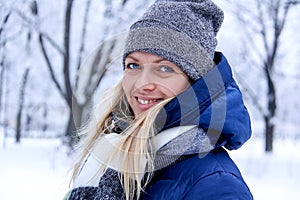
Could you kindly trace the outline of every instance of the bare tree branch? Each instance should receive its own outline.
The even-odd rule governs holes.
[[[65,51],[50,37],[47,33],[40,31],[40,32],[39,34],[49,42],[54,48],[55,49],[63,56],[65,55]]]
[[[30,7],[32,14],[37,16],[38,14],[38,5],[36,0],[34,0],[30,3]]]
[[[79,70],[82,62],[82,56],[84,55],[82,55],[84,51],[84,47],[86,35],[88,22],[88,16],[90,8],[91,2],[91,0],[87,0],[86,5],[84,16],[82,31],[81,36],[81,42],[79,51],[78,56],[77,67],[77,71]]]
[[[39,35],[39,43],[42,50],[42,53],[44,57],[47,64],[47,66],[49,70],[51,78],[53,81],[59,92],[65,100],[66,99],[67,99],[66,95],[63,90],[58,81],[56,78],[55,73],[54,75],[53,67],[51,63],[47,53],[46,50],[43,39],[42,35]]]
[[[1,56],[0,65],[0,114],[2,110],[2,98],[4,87],[4,82],[5,64],[6,56],[5,52],[5,48],[7,41],[7,39],[2,40],[3,32],[4,30],[9,18],[11,14],[11,9],[5,16],[3,22],[1,23],[0,30],[0,49],[4,51],[0,51],[0,53],[3,52]]]
[[[6,26],[8,20],[11,14],[11,9],[6,15],[4,18],[3,22],[0,27],[0,37],[1,39],[2,31],[3,31],[5,26]]]
[[[93,63],[93,69],[92,74],[100,74],[100,75],[96,84],[90,84],[94,87],[90,87],[90,91],[87,92],[89,92],[88,96],[91,96],[97,88],[100,83],[100,82],[106,73],[108,69],[108,65],[111,61],[109,53],[111,53],[115,46],[116,42],[116,40],[111,40],[110,44],[102,44],[108,46],[108,48],[105,48],[105,46],[102,46],[101,51],[101,53],[97,54],[96,58]],[[101,59],[100,55],[104,55],[102,54],[108,54],[108,55],[105,59],[104,63],[102,63],[102,68],[101,70],[97,69],[99,68],[99,64]],[[92,81],[91,79],[90,81]]]
[[[269,52],[269,48],[267,36],[267,29],[264,18],[264,11],[262,10],[262,6],[259,0],[256,0],[257,9],[259,13],[258,16],[258,22],[260,23],[257,23],[261,26],[260,29],[259,34],[260,32],[261,36],[265,50],[265,52]]]
[[[263,60],[264,56],[260,50],[261,48],[259,47],[255,36],[254,38],[254,33],[260,32],[261,28],[257,22],[258,20],[258,15],[250,8],[246,6],[242,5],[242,3],[236,1],[230,0],[228,0],[229,4],[235,5],[240,9],[235,9],[235,7],[231,6],[229,7],[230,11],[238,20],[241,25],[245,31],[243,31],[244,39],[247,40],[242,43],[250,47],[246,49],[256,49],[256,51],[252,51],[250,52],[258,58]],[[256,66],[260,67],[262,70],[262,66],[258,65]]]
[[[28,24],[28,26],[32,27],[33,25],[33,30],[37,31],[39,35],[40,35],[46,39],[54,48],[55,49],[63,56],[64,56],[65,52],[64,51],[50,36],[46,33],[42,31],[38,28],[36,26],[35,22],[25,15],[20,11],[16,9],[14,9],[14,12],[22,19]]]
[[[300,4],[300,0],[291,0],[286,2],[286,6],[296,5]]]
[[[19,36],[22,31],[21,29],[17,31],[9,36],[5,36],[7,37],[4,39],[2,39],[2,35],[5,28],[7,24],[8,20],[10,17],[12,13],[12,9],[10,10],[9,10],[7,14],[6,14],[2,23],[0,26],[0,46],[4,46],[7,42],[13,40]]]
[[[65,16],[65,20],[64,39],[64,50],[65,48],[64,63],[63,67],[64,75],[65,86],[66,94],[66,99],[71,109],[72,103],[72,88],[70,78],[70,38],[71,20],[72,8],[73,0],[67,0],[67,4]]]
[[[236,7],[229,7],[230,12],[233,13],[234,16],[244,25],[243,28],[243,29],[247,29],[253,31],[258,32],[259,30],[256,23],[258,17],[256,13],[250,8],[246,6],[242,5],[243,4],[238,1],[234,0],[229,0],[227,1],[231,3],[230,4],[234,5],[240,9],[238,10],[234,8]],[[252,20],[249,20],[250,19]]]
[[[17,30],[19,31],[11,35],[5,37],[7,38],[1,39],[0,44],[0,46],[3,46],[7,43],[14,40],[19,37],[22,32],[22,30]]]
[[[123,0],[122,5],[124,6],[128,1],[129,0]]]
[[[255,41],[255,37],[253,37],[253,32],[247,31],[244,32],[246,40],[243,44],[244,44],[250,47],[248,48],[251,49],[256,49],[256,51],[251,51],[251,53],[258,57],[261,61],[264,57],[264,56],[260,50],[259,52],[260,48],[261,47],[259,47],[257,42]],[[261,70],[262,68],[262,66],[258,65],[257,65]]]
[[[239,73],[235,73],[235,76],[238,78],[239,82],[245,87],[241,88],[245,91],[244,95],[245,93],[251,101],[255,106],[258,111],[259,111],[261,115],[265,116],[266,114],[266,112],[263,106],[261,105],[259,96],[255,94],[257,94],[257,92],[253,91],[250,86],[250,84],[249,86],[245,80],[244,82],[244,80],[240,74]]]

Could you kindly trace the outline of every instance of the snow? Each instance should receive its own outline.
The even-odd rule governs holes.
[[[0,149],[0,197],[1,200],[11,200],[26,199],[35,200],[39,199],[50,200],[63,199],[68,189],[69,172],[71,167],[71,159],[67,156],[66,149],[61,144],[60,140],[56,139],[22,139],[21,144],[16,144],[13,139],[9,138],[4,142],[5,146]]]
[[[36,200],[40,199],[49,200],[61,200],[68,191],[68,183],[70,176],[70,169],[72,166],[72,159],[68,156],[66,148],[62,146],[59,139],[35,139],[23,138],[21,144],[15,144],[13,138],[9,138],[4,141],[0,141],[3,145],[0,149],[0,200],[7,200],[27,199]],[[256,137],[250,140],[239,150],[230,152],[230,155],[237,164],[243,175],[256,200],[261,200],[270,199],[277,200],[287,199],[291,200],[296,199],[300,194],[299,188],[300,170],[300,145],[299,141],[288,139],[277,139],[274,144],[274,152],[267,154],[263,151],[263,139]]]
[[[239,150],[231,152],[230,154],[232,158],[236,162],[254,197],[254,199],[259,200],[269,199],[278,200],[286,199],[293,200],[299,199],[300,192],[299,188],[300,170],[299,172],[300,162],[300,145],[299,140],[285,139],[276,139],[274,142],[274,151],[271,153],[264,153],[264,140],[261,138],[254,138],[249,141]]]

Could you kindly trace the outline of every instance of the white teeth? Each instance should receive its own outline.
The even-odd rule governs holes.
[[[144,105],[146,105],[151,103],[156,100],[148,100],[138,99],[138,102]]]

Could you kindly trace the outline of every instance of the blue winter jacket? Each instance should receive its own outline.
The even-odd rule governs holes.
[[[249,139],[251,134],[250,119],[247,110],[244,105],[241,93],[237,85],[232,76],[231,69],[226,59],[222,54],[217,52],[215,55],[215,62],[218,64],[202,78],[198,80],[188,89],[167,104],[157,119],[157,125],[161,121],[167,122],[160,126],[162,130],[177,126],[190,125],[197,125],[207,131],[212,143],[216,148],[209,153],[202,156],[198,154],[188,156],[182,161],[167,167],[155,173],[151,182],[142,194],[141,199],[169,200],[167,199],[216,200],[237,199],[244,200],[253,199],[250,191],[243,179],[237,167],[223,147],[230,150],[237,149]]]
[[[184,200],[182,199],[191,200],[249,200],[253,199],[250,191],[243,179],[238,169],[227,153],[223,148],[217,148],[202,158],[197,155],[192,156],[179,163],[166,168],[156,173],[152,181],[143,193],[140,199],[145,200]]]

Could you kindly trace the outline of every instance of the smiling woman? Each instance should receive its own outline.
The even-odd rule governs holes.
[[[219,30],[223,20],[223,11],[210,0],[157,0],[140,19],[131,26],[128,35],[123,53],[123,64],[124,71],[122,80],[106,94],[98,109],[91,115],[89,124],[81,130],[82,152],[73,173],[73,186],[67,198],[71,200],[87,199],[109,199],[113,200],[146,199],[164,200],[169,199],[236,199],[247,200],[253,198],[236,165],[230,158],[225,148],[229,150],[237,149],[247,141],[251,134],[250,120],[239,89],[232,75],[231,69],[223,54],[214,50],[217,44],[216,35]]]
[[[144,111],[148,109],[154,105],[164,100],[168,99],[177,95],[182,92],[190,85],[188,76],[177,66],[171,62],[160,57],[149,53],[141,52],[132,52],[125,60],[125,70],[122,82],[122,86],[125,93],[126,98],[129,103],[131,108],[133,111],[135,116],[137,116]]]

